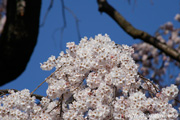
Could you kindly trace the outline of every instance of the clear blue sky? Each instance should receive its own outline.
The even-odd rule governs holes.
[[[65,11],[67,23],[67,27],[65,28],[62,41],[60,41],[61,32],[59,31],[55,32],[55,30],[63,26],[62,11],[60,0],[55,0],[52,8],[48,15],[44,26],[39,29],[39,34],[37,44],[32,55],[30,60],[24,73],[12,82],[7,84],[0,88],[1,89],[8,89],[12,88],[20,90],[26,88],[31,90],[29,91],[33,91],[44,79],[50,75],[53,71],[48,72],[40,70],[40,64],[48,59],[52,55],[58,56],[61,50],[65,50],[66,42],[72,41],[79,42],[77,34],[75,21],[73,17],[67,10]],[[153,35],[159,26],[169,21],[171,21],[176,27],[180,25],[178,22],[174,20],[175,13],[180,13],[180,1],[178,0],[131,0],[131,4],[128,3],[127,0],[109,0],[109,3],[121,13],[131,24],[137,28],[145,31]],[[79,24],[81,37],[87,36],[88,38],[93,37],[99,33],[103,34],[107,33],[111,38],[114,41],[119,44],[124,44],[131,45],[140,41],[138,40],[134,40],[129,36],[107,15],[105,13],[101,14],[99,13],[97,4],[95,0],[65,0],[65,6],[72,10],[76,15],[80,21]],[[42,23],[45,13],[49,5],[50,0],[42,0],[42,4],[41,15],[40,23]],[[43,84],[35,93],[42,95],[46,95],[47,84]],[[152,5],[151,1],[154,3]],[[133,2],[136,1],[136,3]]]

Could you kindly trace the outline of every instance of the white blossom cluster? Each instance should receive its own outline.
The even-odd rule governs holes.
[[[175,14],[177,15],[173,18],[176,20],[180,22],[180,14]]]
[[[49,98],[44,98],[40,101],[40,105],[35,104],[35,97],[30,97],[30,94],[28,90],[24,90],[20,92],[13,92],[9,95],[1,98],[1,102],[0,117],[9,119],[14,118],[10,115],[15,116],[17,120],[22,118],[18,117],[24,117],[21,119],[38,119],[55,120],[61,118],[65,120],[107,120],[111,119],[118,120],[174,120],[178,119],[178,111],[171,106],[168,101],[175,98],[178,93],[178,89],[174,84],[169,87],[163,88],[161,92],[156,93],[155,87],[154,89],[150,82],[145,85],[139,77],[138,72],[138,68],[131,56],[134,52],[133,48],[126,45],[121,46],[116,44],[110,39],[108,35],[103,36],[100,34],[94,38],[87,39],[85,36],[77,46],[74,42],[67,43],[68,48],[65,53],[61,52],[59,57],[52,56],[40,66],[44,70],[50,70],[54,67],[56,67],[56,71],[46,80],[48,84],[47,94]],[[146,93],[142,89],[148,90],[154,94],[154,96],[148,97]],[[15,110],[21,112],[15,115],[10,112]],[[9,101],[13,101],[11,105]],[[3,110],[8,108],[8,111]],[[61,102],[57,103],[59,99]],[[151,89],[148,89],[150,85]],[[24,92],[28,92],[25,95]],[[16,102],[18,98],[18,102]]]
[[[170,87],[162,88],[162,94],[170,100],[175,98],[178,94],[179,90],[178,90],[177,86],[176,86],[173,84],[172,83]]]
[[[0,110],[0,119],[3,120],[54,120],[52,119],[56,116],[52,112],[56,113],[60,110],[53,110],[54,107],[57,106],[57,101],[54,101],[50,102],[50,99],[43,97],[41,100],[41,105],[37,105],[35,102],[36,98],[33,96],[32,98],[28,89],[24,89],[24,90],[16,92],[13,91],[15,90],[10,90],[9,93],[11,94],[7,95],[4,95],[4,96],[0,98],[0,105],[1,103]],[[49,110],[50,111],[52,110],[51,114],[49,114]]]

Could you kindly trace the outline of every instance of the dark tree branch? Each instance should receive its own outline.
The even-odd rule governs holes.
[[[63,112],[63,105],[64,95],[62,93],[60,100],[60,118],[62,118]]]
[[[24,71],[32,53],[36,44],[39,30],[39,20],[41,5],[41,0],[23,0],[25,1],[19,0],[8,0],[7,3],[7,20],[2,34],[0,38],[0,69],[0,77],[1,75],[0,86],[1,86],[15,79]]]
[[[100,12],[104,12],[110,16],[114,21],[116,21],[119,26],[128,34],[135,39],[140,39],[147,43],[148,43],[158,49],[165,53],[167,55],[179,62],[180,62],[180,53],[178,53],[178,51],[168,46],[164,43],[160,42],[159,40],[145,32],[137,29],[132,26],[123,16],[110,5],[109,4],[106,0],[97,0],[99,6],[99,10]]]

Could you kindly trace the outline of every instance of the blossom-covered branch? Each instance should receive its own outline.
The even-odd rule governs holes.
[[[56,70],[45,80],[48,84],[48,88],[46,92],[48,97],[41,98],[40,104],[35,104],[36,97],[30,95],[29,90],[25,89],[24,90],[15,92],[13,89],[8,92],[11,93],[0,98],[0,119],[5,120],[9,119],[14,120],[20,119],[33,120],[41,119],[44,120],[57,120],[61,119],[66,120],[102,120],[106,119],[123,120],[132,120],[136,119],[140,120],[171,119],[177,119],[179,113],[169,102],[170,100],[174,100],[179,91],[176,85],[172,84],[170,86],[160,89],[158,86],[142,76],[138,72],[138,67],[132,57],[134,50],[133,48],[126,45],[116,45],[107,34],[103,35],[99,34],[93,38],[88,39],[87,37],[82,38],[78,46],[73,42],[67,43],[67,48],[66,53],[62,52],[60,54],[57,58],[54,56],[49,57],[47,61],[41,64],[41,68],[44,70],[52,70],[55,66]],[[152,95],[148,97],[147,89]]]
[[[0,92],[0,96],[7,95],[5,94],[10,94],[10,91],[14,90],[12,91],[17,92],[20,90],[12,89],[1,89]],[[31,96],[35,96],[37,98],[35,99],[41,100],[44,96],[36,94],[32,94]]]

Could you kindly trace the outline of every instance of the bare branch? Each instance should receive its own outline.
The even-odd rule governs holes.
[[[61,67],[60,67],[57,69],[48,77],[39,85],[38,84],[38,88],[37,86],[36,89],[31,92],[31,97],[33,93],[44,83],[55,74],[55,72],[59,70]]]
[[[167,55],[179,62],[180,62],[180,53],[178,53],[178,51],[168,46],[164,43],[161,42],[156,38],[143,31],[139,30],[135,28],[117,11],[110,5],[109,4],[106,0],[97,0],[99,6],[99,10],[100,12],[104,12],[110,16],[114,21],[116,21],[119,26],[128,34],[135,39],[140,39],[147,43],[148,43],[158,49],[165,53]]]
[[[157,94],[159,90],[160,91],[158,87],[150,80],[146,78],[138,72],[139,77],[146,81],[150,82],[152,84],[156,91]]]
[[[60,100],[60,118],[62,118],[63,106],[63,102],[64,98],[63,93]]]
[[[65,10],[66,9],[69,13],[70,11],[70,15],[71,13],[74,18],[75,19],[77,32],[78,37],[79,41],[81,38],[79,26],[79,20],[77,16],[76,16],[72,10],[65,6],[64,1],[65,0],[60,0],[61,4],[62,13],[63,25],[61,28],[56,28],[56,31],[55,29],[52,36],[53,40],[55,40],[54,36],[57,31],[58,31],[62,32],[60,34],[60,41],[61,43],[59,44],[62,45],[63,35],[65,29],[67,25],[66,21]],[[59,46],[61,47],[63,46]]]
[[[149,92],[152,98],[153,98],[153,91],[152,93],[151,89],[146,80],[145,81],[146,86],[147,84],[148,90]]]
[[[78,35],[78,39],[80,40],[81,39],[79,25],[79,20],[77,16],[75,15],[73,11],[66,7],[64,8],[71,13],[74,18],[76,22],[76,27]]]
[[[40,27],[44,26],[47,16],[51,9],[53,5],[53,0],[51,0],[51,1],[47,10],[43,19],[43,21],[41,25],[40,26]]]
[[[62,43],[64,30],[66,27],[66,22],[65,9],[64,0],[60,0],[61,2],[62,16],[63,22],[63,26],[61,28],[61,35],[60,40],[61,44],[60,42],[60,48],[62,48],[62,46],[61,46],[63,42]]]

